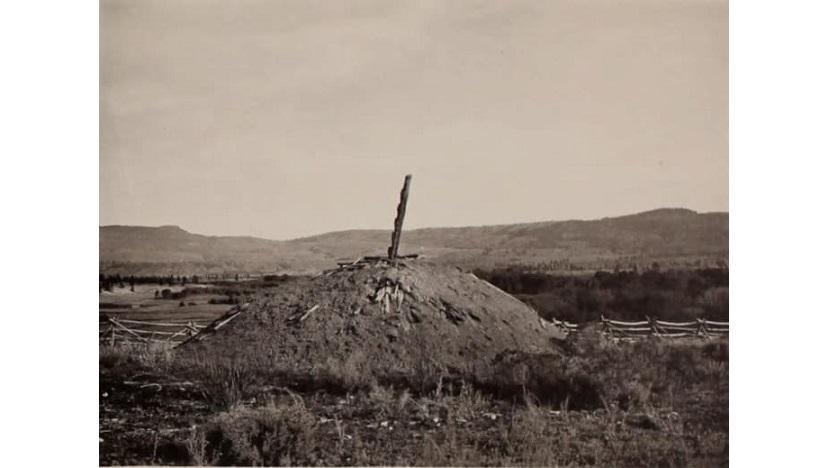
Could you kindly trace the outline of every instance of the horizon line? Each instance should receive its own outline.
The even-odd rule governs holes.
[[[522,221],[517,222],[473,225],[447,226],[442,225],[436,226],[417,227],[403,230],[406,232],[430,229],[453,229],[513,226],[531,224],[554,223],[581,221],[587,222],[645,214],[660,211],[686,211],[697,214],[729,214],[729,210],[718,210],[701,212],[693,209],[681,207],[663,207],[629,213],[591,218],[573,218],[557,220]],[[129,224],[108,224],[98,226],[98,228],[123,227],[150,228],[156,229],[163,228],[176,228],[190,234],[211,237],[219,237],[252,238],[280,242],[286,242],[322,236],[332,234],[359,231],[381,231],[392,232],[391,227],[383,228],[358,228],[331,230],[309,235],[283,239],[278,239],[248,235],[202,234],[188,230],[176,224],[149,225]]]

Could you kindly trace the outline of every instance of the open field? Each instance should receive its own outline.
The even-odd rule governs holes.
[[[187,295],[183,286],[174,286],[146,285],[140,284],[130,288],[114,288],[110,291],[102,291],[99,296],[100,303],[99,312],[100,317],[99,328],[101,342],[111,344],[126,340],[169,340],[169,344],[173,344],[187,337],[227,311],[232,305],[210,302],[224,302],[227,296],[218,294],[207,294]],[[158,297],[163,289],[183,297],[173,299],[165,299]],[[190,291],[208,287],[207,285],[188,286]]]
[[[101,289],[99,296],[99,309],[101,327],[106,325],[106,319],[110,317],[119,320],[129,320],[151,322],[192,322],[204,324],[215,319],[230,309],[232,305],[254,294],[256,290],[280,284],[274,280],[266,281],[258,280],[237,282],[186,284],[141,284],[114,286],[111,291]],[[164,291],[167,296],[163,297]]]
[[[179,306],[179,301],[173,300],[143,308],[137,309],[100,309],[100,312],[118,318],[137,320],[160,321],[164,320],[187,321],[206,321],[215,319],[232,306],[224,304],[199,304]]]
[[[150,347],[100,348],[100,464],[371,465],[724,466],[728,456],[728,361],[726,341],[667,343],[652,340],[618,345],[585,332],[560,356],[522,356],[501,366],[491,376],[432,374],[411,388],[371,375],[368,379],[346,367],[308,375],[297,369],[268,370],[247,362],[181,359],[171,352]]]

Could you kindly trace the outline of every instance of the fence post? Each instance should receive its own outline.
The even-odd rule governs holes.
[[[658,337],[662,336],[661,335],[660,331],[658,329],[657,324],[655,319],[648,317],[650,316],[645,316],[647,320],[650,331],[651,336]]]
[[[706,329],[706,324],[704,319],[698,318],[700,319],[696,319],[696,320],[698,324],[698,335],[702,337],[703,338],[708,338],[709,334]]]
[[[604,329],[605,334],[609,335],[611,338],[614,337],[610,326],[606,318],[601,314],[600,317],[602,325]]]
[[[566,327],[563,321],[560,321],[553,317],[551,319],[552,324],[560,330],[565,333],[569,334],[569,330]]]

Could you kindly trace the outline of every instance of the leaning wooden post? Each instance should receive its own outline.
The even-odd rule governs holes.
[[[405,175],[404,184],[400,196],[400,202],[397,208],[397,214],[394,223],[394,229],[392,234],[391,243],[388,252],[388,257],[391,261],[396,258],[398,253],[401,234],[406,208],[412,176],[410,175]]]

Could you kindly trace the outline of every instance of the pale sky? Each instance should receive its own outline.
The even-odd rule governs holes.
[[[496,224],[613,216],[662,207],[683,207],[701,211],[728,210],[728,3],[716,0],[422,1],[309,1],[103,0],[101,10],[100,224],[176,225],[193,232],[218,235],[247,235],[283,239],[343,229],[391,227],[404,174],[414,174],[405,228]]]

